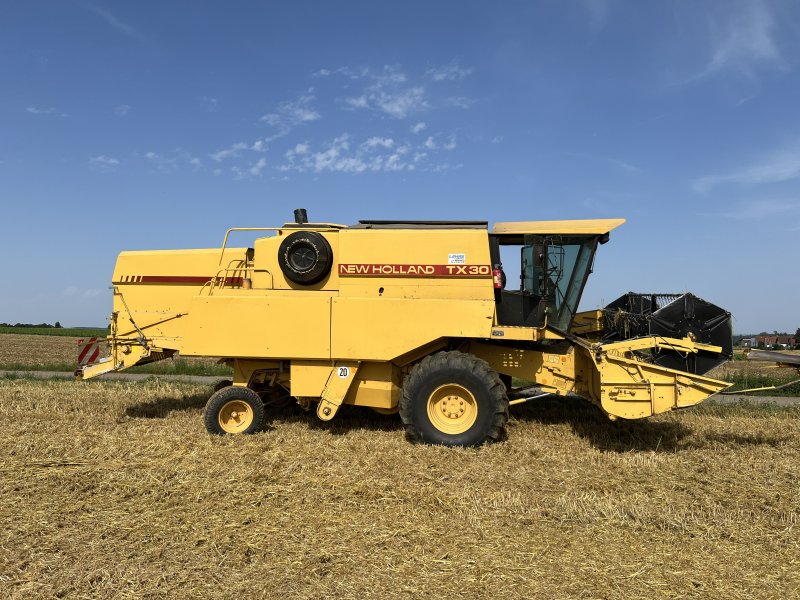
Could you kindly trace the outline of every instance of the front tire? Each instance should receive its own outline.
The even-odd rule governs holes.
[[[503,438],[508,417],[508,402],[505,385],[485,361],[472,355],[456,351],[450,351],[428,356],[419,363],[405,380],[400,403],[400,414],[410,441],[447,446],[478,446],[486,442],[498,441]]]
[[[204,413],[204,424],[209,433],[217,435],[225,435],[252,434],[262,430],[265,416],[264,405],[257,393],[246,387],[230,386],[222,389],[214,393],[207,402]]]

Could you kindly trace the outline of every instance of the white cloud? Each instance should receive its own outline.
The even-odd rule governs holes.
[[[362,143],[362,147],[369,149],[376,148],[374,147],[390,148],[394,146],[394,140],[390,138],[372,137]]]
[[[178,158],[174,152],[172,156],[165,156],[152,151],[149,151],[144,154],[145,159],[155,167],[159,171],[163,173],[169,173],[178,169]]]
[[[376,89],[368,95],[369,106],[382,112],[394,118],[401,119],[405,118],[411,114],[422,111],[428,108],[428,104],[423,87],[414,87],[408,89],[396,92],[380,89]]]
[[[434,166],[431,170],[436,173],[449,171],[456,170],[463,168],[463,163],[452,164],[448,163],[439,164]]]
[[[153,42],[146,36],[133,27],[123,22],[108,11],[92,5],[84,5],[86,9],[90,10],[99,16],[104,20],[112,27],[124,35],[146,46],[153,46]]]
[[[357,145],[351,144],[351,136],[343,134],[325,146],[322,150],[315,152],[311,151],[308,144],[299,145],[285,154],[289,163],[279,167],[284,171],[315,172],[313,173],[333,172],[357,174],[367,172],[390,171],[414,171],[417,165],[404,159],[410,150],[408,146],[397,146],[393,139],[374,136]]]
[[[114,112],[117,116],[124,117],[129,113],[132,108],[130,105],[119,105],[114,108]]]
[[[725,184],[744,184],[748,185],[777,183],[795,179],[800,177],[800,147],[791,147],[775,153],[767,158],[752,165],[723,175],[714,175],[698,178],[692,183],[692,187],[699,192],[706,192],[717,186]]]
[[[441,143],[436,141],[433,136],[429,136],[422,145],[425,149],[430,150],[435,150],[440,149],[448,151],[455,149],[457,145],[454,137],[449,137],[446,141]]]
[[[344,88],[350,90],[346,96],[338,100],[346,109],[354,110],[363,109],[378,112],[396,119],[403,119],[436,106],[467,108],[473,104],[472,100],[463,96],[455,96],[443,98],[435,93],[435,85],[428,89],[422,84],[426,81],[435,83],[462,80],[474,71],[460,65],[456,60],[446,65],[429,69],[425,72],[423,77],[410,77],[399,65],[384,65],[381,69],[343,67],[336,69],[321,69],[313,73],[311,77],[325,77],[342,76],[359,83],[347,83]],[[419,122],[414,133],[420,133],[427,124]]]
[[[203,165],[201,159],[179,148],[177,148],[166,154],[149,151],[142,155],[144,159],[162,173],[170,173],[179,170],[182,165],[188,165],[192,167],[192,170],[197,171],[201,169]]]
[[[730,2],[722,3],[714,18],[710,22],[710,35],[712,42],[712,55],[704,70],[690,80],[698,79],[724,71],[731,71],[750,76],[754,74],[755,66],[766,65],[782,68],[786,65],[775,40],[776,22],[768,3],[761,0],[741,0],[735,4]]]
[[[357,97],[345,98],[345,102],[349,107],[354,108],[369,108],[369,101],[366,95],[362,95]]]
[[[49,115],[66,116],[66,114],[61,112],[60,110],[53,107],[43,108],[39,108],[34,106],[30,106],[25,109],[29,113],[37,115]]]
[[[454,97],[449,97],[444,100],[445,105],[457,108],[467,109],[475,102],[467,97],[459,96],[452,96]]]
[[[248,148],[248,144],[242,142],[238,142],[225,149],[209,154],[209,158],[215,162],[219,162],[228,158],[234,157],[238,157],[241,155],[241,151]]]
[[[311,106],[315,99],[314,95],[309,92],[292,102],[285,102],[280,104],[274,112],[266,114],[260,117],[260,121],[264,122],[277,129],[277,133],[266,139],[270,141],[287,135],[295,126],[320,119],[321,115]]]
[[[411,127],[411,132],[415,134],[418,134],[425,130],[427,126],[425,122],[419,122],[417,123]]]
[[[498,144],[502,142],[504,138],[502,136],[496,135],[498,136],[495,136],[490,140],[492,144]]]
[[[359,94],[344,98],[343,101],[347,108],[354,109],[368,109],[381,112],[393,118],[402,119],[412,114],[429,108],[429,104],[426,98],[424,86],[407,86],[408,76],[397,66],[385,65],[381,71],[374,71],[365,69],[358,74],[351,72],[350,78],[367,79],[369,83]]]
[[[461,67],[457,62],[451,62],[453,63],[439,67],[429,69],[426,73],[426,75],[435,82],[460,80],[470,75],[474,69]]]
[[[91,298],[100,296],[108,292],[106,290],[99,288],[80,288],[76,286],[69,286],[61,291],[61,297],[68,297]]]
[[[609,8],[609,4],[608,0],[583,0],[582,5],[589,19],[589,24],[592,31],[597,32],[604,28],[608,18]]]
[[[343,134],[324,145],[318,150],[314,150],[309,143],[298,144],[285,153],[286,162],[277,168],[281,171],[289,171],[319,173],[331,172],[357,174],[369,172],[395,172],[424,170],[438,172],[458,167],[445,164],[439,164],[431,160],[431,153],[441,148],[450,149],[455,148],[455,142],[452,137],[442,146],[435,145],[427,151],[389,137],[372,136],[359,143],[348,134]]]
[[[796,200],[758,199],[740,203],[731,210],[720,213],[717,215],[736,220],[744,220],[748,221],[768,219],[772,217],[793,216],[800,216],[800,201]]]
[[[218,99],[213,97],[207,96],[203,96],[201,99],[201,104],[204,111],[209,112],[216,112],[218,105]]]
[[[295,147],[288,150],[285,154],[285,156],[290,163],[294,163],[295,158],[303,155],[308,154],[310,146],[306,143],[298,143]]]
[[[637,173],[641,171],[639,167],[620,159],[608,156],[590,154],[581,152],[564,152],[559,154],[562,156],[584,160],[602,162],[611,164],[623,171],[631,173]]]
[[[236,180],[241,180],[250,177],[259,177],[264,169],[268,165],[266,157],[261,157],[256,162],[252,162],[242,168],[242,166],[234,165],[230,167],[230,171],[233,173]],[[216,169],[213,174],[218,174]]]
[[[359,79],[367,76],[371,71],[367,68],[355,69],[348,67],[342,67],[335,69],[329,69],[323,68],[316,71],[311,74],[311,77],[315,78],[319,78],[339,75],[351,79]]]
[[[89,159],[89,164],[96,167],[109,169],[117,167],[121,163],[118,159],[104,155],[98,155]]]
[[[264,152],[268,149],[264,140],[259,139],[251,144],[243,142],[238,142],[226,148],[208,155],[210,159],[217,162],[230,158],[240,157],[243,151]]]
[[[266,167],[267,163],[266,158],[262,157],[254,164],[249,167],[248,172],[251,176],[259,176],[262,170]]]
[[[361,172],[367,169],[367,165],[360,159],[355,157],[345,156],[350,147],[349,138],[348,134],[335,138],[326,150],[309,155],[307,162],[315,172],[327,171],[356,172]]]

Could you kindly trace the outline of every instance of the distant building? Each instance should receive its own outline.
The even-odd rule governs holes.
[[[745,348],[752,348],[757,346],[758,345],[755,337],[750,337],[752,338],[742,338],[740,341],[740,345]]]
[[[786,348],[793,348],[797,343],[795,336],[781,335],[766,335],[764,336],[755,336],[755,346],[763,345],[767,348],[777,347]]]

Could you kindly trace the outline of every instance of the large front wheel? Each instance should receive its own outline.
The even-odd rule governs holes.
[[[408,436],[411,441],[450,446],[476,446],[488,441],[496,441],[502,438],[508,418],[508,401],[505,387],[496,372],[492,370],[486,362],[472,355],[455,351],[438,353],[422,360],[405,380],[400,405],[400,413]]]

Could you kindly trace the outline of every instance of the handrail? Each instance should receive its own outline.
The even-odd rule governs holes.
[[[243,276],[249,273],[263,272],[269,274],[270,278],[270,287],[266,289],[274,289],[274,276],[270,270],[251,266],[249,267],[231,267],[219,269],[212,279],[205,283],[198,294],[201,294],[203,290],[206,286],[209,286],[209,295],[213,295],[214,289],[218,287],[224,288],[230,273],[241,273]],[[222,280],[222,284],[217,284],[220,279]]]
[[[259,227],[255,228],[249,227],[242,228],[237,227],[233,228],[230,228],[226,231],[221,251],[220,259],[218,264],[221,265],[224,254],[227,244],[228,238],[230,233],[236,231],[280,231],[283,227],[265,227],[267,228]]]

